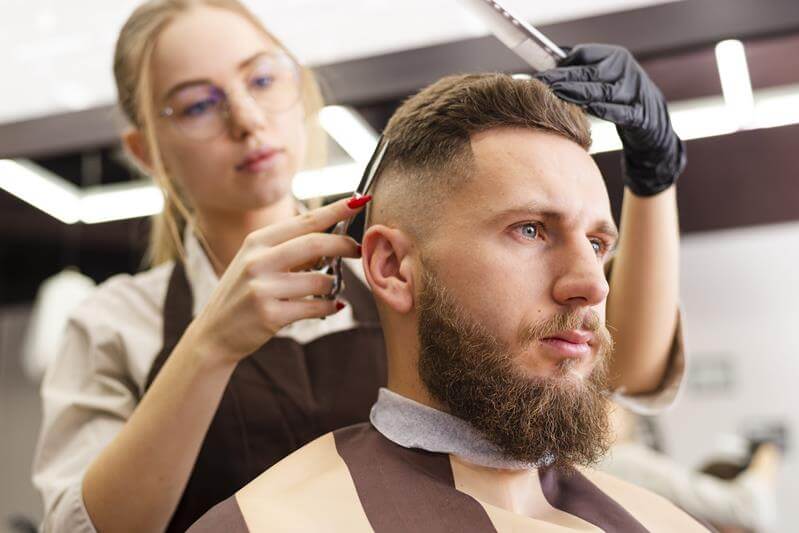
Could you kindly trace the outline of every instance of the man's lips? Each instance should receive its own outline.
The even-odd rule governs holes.
[[[270,147],[265,147],[251,152],[235,167],[236,171],[245,171],[256,172],[271,163],[275,156],[282,152],[282,150]]]
[[[586,331],[578,330],[561,332],[549,337],[541,339],[541,343],[545,346],[553,350],[558,355],[562,357],[571,357],[576,358],[588,356],[591,354],[595,339],[594,334]]]

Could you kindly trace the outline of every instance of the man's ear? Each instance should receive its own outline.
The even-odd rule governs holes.
[[[122,134],[122,141],[126,150],[134,159],[137,164],[148,174],[152,174],[153,166],[148,143],[143,133],[137,128],[130,128]]]
[[[413,282],[414,266],[414,260],[410,253],[412,249],[412,242],[408,236],[400,230],[381,225],[375,225],[368,228],[362,242],[362,258],[364,271],[373,293],[380,301],[397,313],[405,314],[414,310],[414,286]]]

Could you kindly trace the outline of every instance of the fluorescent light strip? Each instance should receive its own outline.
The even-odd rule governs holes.
[[[160,213],[163,208],[163,196],[159,188],[151,184],[139,184],[133,185],[126,184],[122,185],[108,185],[88,189],[81,199],[79,210],[81,221],[87,224],[92,224],[154,215]]]
[[[738,126],[742,128],[747,127],[753,119],[754,107],[754,100],[745,51],[743,43],[737,40],[725,40],[717,44],[715,50],[718,70],[724,98],[728,110],[736,119]]]
[[[0,160],[0,187],[13,195],[66,224],[73,224],[79,220],[78,204],[80,196],[80,190],[69,182],[28,161],[22,160]]]
[[[326,106],[319,112],[319,119],[322,126],[326,131],[344,150],[355,161],[365,164],[371,157],[377,143],[378,135],[356,110],[342,106]]]
[[[347,163],[317,170],[300,172],[293,180],[293,192],[296,198],[303,200],[349,193],[355,190],[361,178],[363,166],[357,163]]]
[[[773,88],[758,91],[755,101],[754,117],[749,129],[759,129],[799,124],[799,85],[794,86]]]

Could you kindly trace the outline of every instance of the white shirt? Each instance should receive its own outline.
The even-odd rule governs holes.
[[[667,456],[635,442],[616,444],[598,465],[598,469],[663,496],[694,516],[716,524],[733,525],[759,531],[772,528],[777,518],[775,490],[751,472],[745,472],[732,480],[723,480],[688,468]]]
[[[162,347],[163,309],[167,287],[174,264],[170,262],[136,275],[117,275],[102,284],[72,315],[68,323],[60,352],[48,370],[42,385],[43,421],[33,467],[33,482],[43,495],[44,512],[43,531],[95,532],[84,505],[82,495],[82,480],[89,465],[120,431],[142,397],[146,380],[155,359]],[[186,238],[186,274],[193,293],[194,317],[203,308],[218,283],[218,279],[197,239],[188,231]],[[615,399],[639,413],[650,413],[671,405],[683,380],[684,359],[680,332],[663,387],[657,393],[647,396],[627,397],[617,394]],[[278,332],[278,336],[290,337],[303,344],[337,331],[350,329],[356,325],[350,305],[323,321],[315,319],[298,321]],[[360,260],[345,260],[356,275],[365,283]]]

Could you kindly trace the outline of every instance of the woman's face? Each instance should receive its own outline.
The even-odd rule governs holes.
[[[170,176],[176,180],[199,214],[217,213],[234,214],[266,207],[286,197],[291,188],[291,181],[305,158],[306,140],[304,113],[297,86],[294,98],[275,98],[264,87],[272,87],[273,54],[281,52],[280,48],[243,17],[231,11],[202,6],[180,15],[159,36],[152,60],[153,88],[156,115],[166,107],[172,108],[171,117],[156,116],[156,130],[163,161]],[[223,118],[215,122],[225,126],[213,129],[214,116]],[[214,107],[228,111],[214,115]]]

